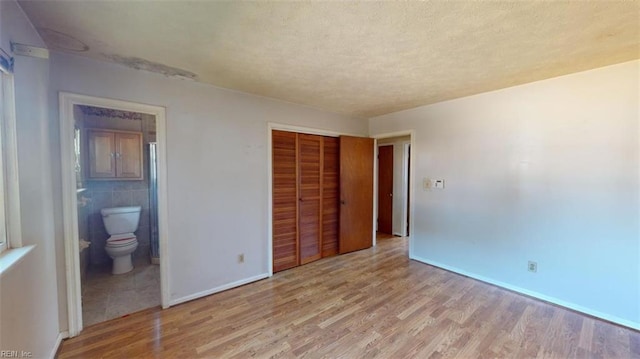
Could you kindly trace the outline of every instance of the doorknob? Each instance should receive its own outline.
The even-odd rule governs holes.
[[[391,193],[388,195],[391,197],[394,195]]]

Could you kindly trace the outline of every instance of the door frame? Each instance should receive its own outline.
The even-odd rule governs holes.
[[[268,195],[267,204],[267,255],[268,277],[273,276],[273,200],[273,174],[272,135],[273,130],[292,132],[333,137],[339,137],[343,135],[348,136],[352,136],[365,137],[359,134],[332,131],[322,129],[298,126],[271,122],[267,122],[267,179],[268,177],[267,190]],[[374,246],[375,244],[375,229],[373,234]],[[374,209],[372,216],[377,215]],[[374,204],[376,199],[374,195]],[[373,175],[377,173],[375,170]]]
[[[411,198],[415,198],[415,148],[415,130],[406,130],[401,131],[371,135],[369,136],[375,139],[376,157],[378,154],[378,140],[389,138],[398,137],[410,136],[410,146],[412,153],[409,159],[409,191]],[[414,216],[415,210],[415,199],[409,202],[409,239],[409,258],[412,258],[414,249],[414,242],[413,237],[415,222]],[[378,174],[378,161],[375,161],[374,170],[374,190],[377,194],[378,182],[377,178]],[[377,196],[374,196],[374,214],[377,215],[378,209]],[[404,220],[406,229],[406,215],[403,215]],[[377,244],[376,239],[374,234],[374,246]],[[406,155],[403,164],[407,163]],[[407,173],[406,172],[403,167],[403,173]],[[406,201],[404,207],[406,211]]]
[[[83,330],[80,269],[78,245],[79,240],[78,227],[76,179],[74,172],[75,155],[74,150],[74,105],[85,105],[147,114],[155,116],[156,122],[156,132],[158,171],[158,222],[159,229],[161,305],[164,310],[170,306],[169,260],[168,233],[167,176],[166,135],[167,130],[166,111],[164,107],[112,99],[89,96],[66,92],[59,92],[59,107],[63,210],[62,215],[64,235],[64,239],[69,337],[74,337]]]

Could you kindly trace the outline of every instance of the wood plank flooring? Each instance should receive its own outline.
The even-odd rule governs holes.
[[[377,247],[340,256],[336,256],[278,273],[271,278],[177,306],[167,310],[151,309],[87,328],[81,335],[63,342],[58,358],[250,358],[374,358],[492,358],[499,357],[522,358],[640,358],[640,333],[486,284],[408,259],[405,238],[394,237],[379,242]]]

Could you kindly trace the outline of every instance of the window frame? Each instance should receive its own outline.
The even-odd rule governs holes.
[[[0,176],[2,176],[1,182],[4,200],[2,204],[4,211],[5,237],[6,239],[0,247],[0,254],[5,255],[13,249],[23,248],[21,226],[20,195],[19,188],[18,163],[17,133],[16,128],[15,97],[14,77],[13,73],[4,67],[0,65],[0,100],[2,103],[2,111],[0,111]]]

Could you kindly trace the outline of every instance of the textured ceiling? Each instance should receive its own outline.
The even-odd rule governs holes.
[[[224,87],[364,118],[427,104],[640,58],[640,1],[502,2],[224,2],[64,1],[20,1],[22,7],[51,48],[124,64],[128,66],[196,80]]]

